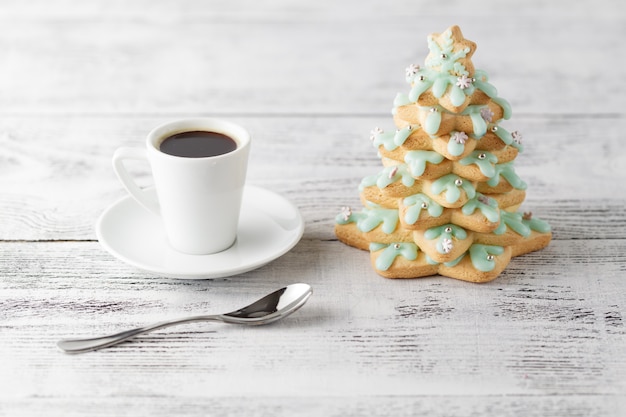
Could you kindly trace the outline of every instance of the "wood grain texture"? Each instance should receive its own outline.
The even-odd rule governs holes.
[[[95,240],[93,225],[104,209],[126,194],[112,172],[110,159],[118,146],[143,146],[144,138],[152,127],[174,117],[114,117],[22,116],[0,121],[0,145],[5,151],[0,157],[0,223],[0,240]],[[602,135],[594,132],[594,118],[576,118],[515,116],[506,124],[511,130],[518,129],[524,133],[525,150],[516,160],[516,171],[528,184],[525,207],[550,221],[556,229],[556,238],[625,238],[626,198],[621,193],[626,183],[626,150],[615,140],[626,127],[626,119],[615,118],[608,121]],[[363,177],[377,173],[383,167],[369,140],[369,132],[373,127],[394,128],[390,116],[336,117],[262,117],[240,116],[231,119],[247,126],[254,136],[248,177],[249,183],[270,188],[290,199],[300,208],[306,221],[305,237],[332,240],[332,226],[334,217],[343,205],[359,206],[358,185]],[[144,185],[151,184],[147,163],[133,166],[139,182]],[[58,144],[51,148],[54,139]]]
[[[261,416],[485,416],[622,417],[626,412],[626,170],[623,58],[618,40],[624,37],[626,16],[619,1],[544,2],[450,1],[291,1],[112,0],[0,0],[0,8],[0,328],[0,416],[108,416],[112,415]],[[555,240],[545,250],[515,258],[498,280],[479,286],[436,276],[412,281],[379,278],[370,266],[368,253],[339,244],[333,233],[333,219],[343,205],[359,206],[358,183],[382,167],[368,136],[371,128],[393,129],[390,112],[396,92],[407,92],[403,68],[423,61],[427,51],[426,35],[458,23],[467,37],[479,44],[473,62],[488,72],[500,95],[511,102],[514,116],[502,126],[524,134],[525,151],[516,160],[516,171],[529,185],[524,208],[551,222]],[[196,281],[159,278],[122,263],[105,252],[95,240],[94,222],[106,207],[125,195],[111,168],[111,155],[118,146],[141,146],[148,131],[161,122],[181,117],[218,115],[248,126],[254,137],[248,182],[277,191],[299,206],[307,225],[303,239],[292,251],[260,269],[224,279]],[[315,291],[307,306],[287,319],[268,327],[248,328],[211,324],[192,324],[160,331],[110,349],[78,356],[62,355],[54,345],[59,338],[105,334],[167,318],[233,310],[286,283],[309,282]],[[141,185],[151,184],[148,166],[140,163],[129,166]]]
[[[531,415],[571,415],[573,411],[611,415],[612,406],[622,405],[626,364],[622,353],[625,336],[622,307],[626,302],[619,272],[626,270],[626,240],[613,240],[609,248],[604,241],[556,241],[544,251],[513,260],[500,279],[484,285],[471,285],[437,277],[418,280],[384,280],[371,272],[365,254],[335,242],[303,241],[289,254],[262,269],[227,279],[207,281],[177,281],[154,278],[114,261],[93,243],[3,243],[1,315],[3,334],[0,355],[12,359],[3,365],[3,375],[12,378],[0,395],[9,415],[27,415],[48,406],[50,415],[76,405],[76,414],[90,402],[103,405],[100,415],[124,405],[141,412],[185,404],[192,416],[211,403],[219,410],[252,411],[248,406],[229,407],[235,398],[245,397],[255,406],[288,410],[300,403],[311,405],[310,416],[333,409],[335,413],[388,404],[391,396],[400,398],[399,406],[416,407],[441,404],[441,395],[451,399],[452,408],[432,409],[433,415],[450,415],[451,410],[485,412],[492,408],[519,412],[533,403]],[[53,346],[60,337],[107,333],[155,320],[203,311],[223,311],[248,301],[257,294],[291,281],[293,272],[316,289],[309,306],[287,320],[265,328],[242,328],[208,324],[189,325],[161,331],[115,348],[82,356],[61,355]],[[394,408],[376,409],[374,415],[394,415]],[[607,265],[610,259],[602,277],[597,275],[598,265]],[[19,271],[6,258],[21,266]],[[338,258],[346,268],[337,268]]]
[[[380,111],[380,103],[391,105],[395,92],[409,90],[404,79],[404,68],[413,62],[422,63],[427,53],[426,35],[457,23],[480,46],[474,60],[478,68],[486,69],[500,93],[522,113],[619,114],[625,92],[619,54],[614,54],[614,40],[626,37],[625,20],[619,1],[579,1],[576,6],[546,5],[545,1],[510,2],[503,6],[491,1],[477,1],[470,11],[462,2],[404,1],[391,5],[384,1],[324,1],[293,4],[287,0],[274,0],[262,3],[245,0],[229,2],[165,1],[156,6],[149,1],[117,2],[56,0],[29,2],[27,7],[11,0],[0,3],[0,22],[5,34],[0,40],[0,92],[0,112],[73,112],[86,113],[206,111],[216,113],[360,114]]]

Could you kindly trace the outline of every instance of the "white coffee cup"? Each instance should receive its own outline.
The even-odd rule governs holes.
[[[209,118],[195,118],[175,121],[160,125],[149,133],[146,140],[146,148],[121,147],[116,150],[113,157],[113,167],[118,177],[131,196],[142,206],[161,217],[169,243],[174,249],[180,252],[199,255],[216,253],[231,247],[236,239],[242,197],[246,174],[251,138],[246,129],[229,121]],[[159,147],[162,141],[174,134],[193,131],[203,131],[221,133],[236,141],[236,150],[216,156],[202,157],[187,157],[175,156],[162,152]],[[150,198],[150,194],[136,184],[124,165],[125,159],[147,159],[150,164],[158,202]]]

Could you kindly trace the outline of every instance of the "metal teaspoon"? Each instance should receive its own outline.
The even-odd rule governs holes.
[[[231,324],[258,325],[268,324],[290,315],[304,305],[312,293],[312,288],[308,284],[299,283],[289,285],[271,293],[249,305],[238,310],[223,314],[215,315],[202,315],[161,322],[107,336],[93,338],[60,340],[56,345],[66,353],[81,353],[109,347],[143,334],[167,327],[185,323],[203,321],[216,321]]]

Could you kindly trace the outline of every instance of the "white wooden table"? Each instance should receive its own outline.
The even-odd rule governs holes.
[[[625,65],[626,14],[621,1],[524,2],[348,1],[107,1],[52,0],[27,2],[0,0],[0,416],[185,415],[400,416],[623,416],[626,412],[626,160]],[[374,126],[391,127],[390,111],[396,92],[407,92],[403,71],[408,64],[422,62],[427,52],[426,35],[458,23],[467,38],[479,43],[473,62],[490,74],[493,83],[514,108],[507,125],[524,132],[526,150],[516,161],[517,172],[529,185],[525,206],[552,224],[555,239],[546,250],[514,259],[498,280],[481,286],[439,277],[415,280],[385,280],[371,271],[368,254],[336,242],[332,220],[342,205],[359,206],[357,186],[362,177],[378,171],[379,161],[367,137]],[[106,207],[124,195],[109,165],[115,147],[141,144],[149,129],[162,122],[186,116],[220,116],[246,125],[254,136],[248,182],[280,193],[299,207],[307,224],[303,239],[291,252],[259,270],[223,279],[188,281],[160,278],[127,265],[105,252],[95,238],[94,222]],[[201,323],[161,331],[111,349],[74,356],[58,352],[54,342],[67,336],[104,334],[158,320],[203,312],[225,312],[287,283],[308,281],[316,291],[305,308],[276,325],[254,329]],[[137,166],[137,174],[149,184],[147,167]]]

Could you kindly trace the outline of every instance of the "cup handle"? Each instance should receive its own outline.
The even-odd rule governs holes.
[[[142,148],[122,147],[117,149],[114,153],[112,162],[114,170],[118,178],[130,195],[142,206],[149,211],[158,215],[160,214],[160,209],[157,201],[151,197],[146,191],[137,185],[124,166],[124,160],[128,159],[143,160],[147,160],[146,150]]]

